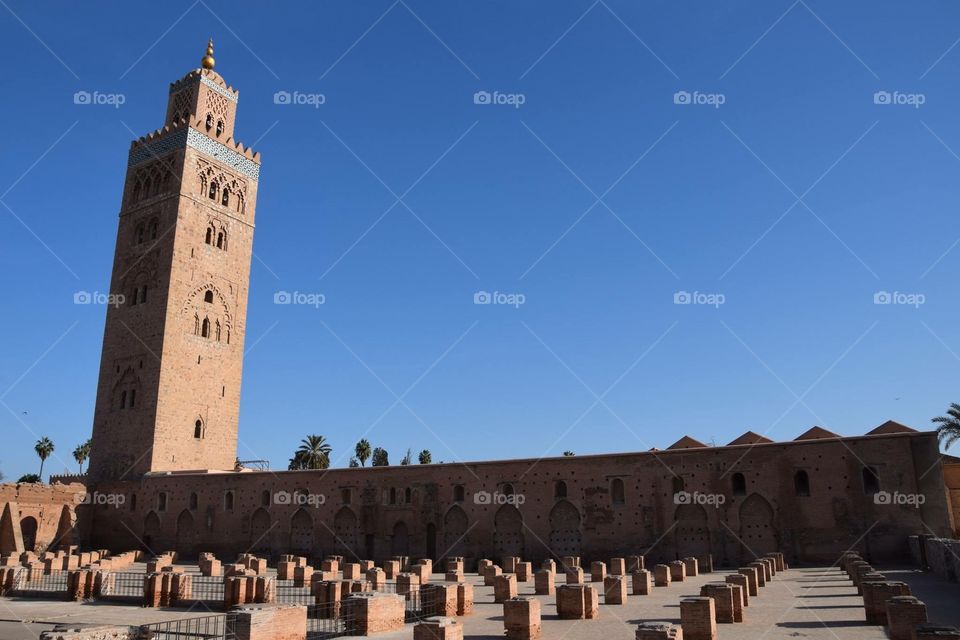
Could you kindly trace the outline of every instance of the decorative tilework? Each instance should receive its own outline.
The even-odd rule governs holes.
[[[235,94],[209,79],[203,76],[197,76],[200,82],[227,99],[235,103],[238,103],[238,98]],[[188,84],[192,84],[192,81],[188,83],[175,83],[171,86],[170,93],[180,89]]]
[[[155,141],[141,144],[132,150],[129,155],[129,165],[134,166],[175,149],[180,149],[189,146],[205,154],[234,169],[255,181],[259,179],[259,165],[241,154],[213,139],[191,128],[165,136]]]

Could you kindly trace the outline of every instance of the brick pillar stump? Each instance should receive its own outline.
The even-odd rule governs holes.
[[[459,582],[463,581],[464,577],[463,572],[453,571],[448,571],[445,573],[444,580],[447,582]]]
[[[742,605],[743,607],[749,606],[749,592],[748,577],[739,573],[725,576],[725,581],[726,583],[740,587],[740,593]]]
[[[669,563],[671,581],[675,582],[683,582],[686,577],[686,564],[682,561],[678,560]]]
[[[342,568],[343,578],[345,580],[356,580],[360,579],[361,571],[361,565],[358,563],[345,563]]]
[[[763,565],[765,573],[765,578],[767,582],[771,581],[775,574],[772,561],[768,558],[762,558],[758,561]]]
[[[916,627],[913,632],[912,640],[960,640],[960,630],[955,627],[946,626],[934,624],[921,624]]]
[[[277,565],[277,580],[292,580],[294,571],[296,564],[294,561],[280,561]],[[203,566],[201,563],[201,570],[203,570]],[[212,575],[220,575],[218,574],[209,574]],[[219,565],[219,561],[215,562]],[[204,575],[208,575],[205,572]]]
[[[886,604],[889,633],[892,640],[911,640],[915,626],[928,622],[926,605],[915,597],[909,596],[894,596],[888,600]]]
[[[494,586],[497,576],[502,575],[502,570],[499,566],[491,564],[485,568],[483,575],[484,579],[484,586]]]
[[[738,574],[745,576],[747,579],[747,589],[749,596],[758,596],[758,588],[757,567],[742,567],[737,570]]]
[[[633,595],[650,595],[653,587],[653,583],[652,574],[646,570],[638,570],[631,573],[632,585],[632,591]]]
[[[342,583],[339,581],[322,581],[313,583],[313,593],[317,607],[318,617],[322,619],[335,619],[340,617],[341,610],[342,590]]]
[[[457,619],[450,617],[432,617],[423,620],[414,626],[413,635],[414,640],[463,640],[463,626]]]
[[[494,588],[494,603],[502,603],[509,599],[517,596],[517,580],[515,574],[502,574],[495,577]]]
[[[627,581],[625,576],[619,575],[610,575],[605,578],[603,583],[604,593],[604,604],[608,604],[612,605],[617,604],[621,605],[626,604],[627,598]]]
[[[562,566],[566,570],[573,567],[580,567],[580,558],[576,556],[564,556],[561,561]]]
[[[686,571],[686,576],[699,576],[699,564],[697,559],[693,557],[682,558],[682,562],[684,563]]]
[[[554,573],[557,571],[557,566],[555,561],[551,559],[546,559],[548,560],[544,560],[541,566],[541,570],[548,570]]]
[[[458,605],[458,585],[454,583],[429,583],[421,587],[421,604],[427,616],[453,617],[457,615]]]
[[[514,573],[516,566],[521,560],[519,557],[513,556],[508,556],[503,558],[503,566],[502,568],[504,573]]]
[[[485,575],[485,571],[487,567],[495,564],[491,560],[487,559],[480,559],[477,564],[477,573],[482,576]]]
[[[645,569],[645,560],[643,556],[636,555],[632,555],[626,557],[626,571],[631,574],[637,571]]]
[[[660,587],[668,587],[671,582],[671,576],[670,567],[667,565],[659,564],[654,566],[654,576],[655,586]]]
[[[362,635],[391,631],[399,631],[403,629],[405,617],[405,607],[403,597],[393,594],[368,592],[353,594],[343,601],[344,618],[353,618],[357,634]],[[305,636],[301,635],[300,640]]]
[[[639,625],[635,633],[635,640],[683,640],[683,632],[681,627],[672,624],[660,622],[647,622]]]
[[[555,591],[555,573],[545,569],[537,572],[534,577],[535,593],[537,595],[554,595]]]
[[[455,558],[448,558],[446,562],[446,571],[449,572],[453,571],[458,572],[462,574],[464,571],[464,560],[460,557]]]
[[[889,599],[896,596],[911,596],[910,588],[903,582],[888,581],[884,582],[863,582],[863,595],[866,623],[887,626],[887,613],[886,604]]]
[[[514,571],[518,582],[529,582],[533,573],[532,567],[532,563],[528,562],[520,562],[516,564]]]
[[[143,607],[159,607],[164,599],[163,590],[163,575],[160,573],[152,573],[145,576],[143,594],[144,594],[143,603]]]
[[[591,563],[590,572],[592,582],[603,582],[606,576],[606,564],[601,561],[595,561]]]
[[[609,574],[621,576],[626,575],[626,563],[624,558],[611,558],[609,565]]]
[[[419,576],[411,573],[401,573],[397,575],[396,582],[396,591],[398,595],[404,596],[409,600],[411,596],[410,595],[418,592],[420,588],[420,583]]]
[[[598,593],[592,585],[579,584],[573,585],[568,584],[559,586],[556,591],[556,600],[558,616],[562,619],[596,619],[598,612]]]
[[[582,584],[584,581],[584,573],[581,567],[571,567],[566,570],[566,583],[569,585]]]
[[[504,601],[504,622],[506,637],[510,640],[534,640],[541,635],[541,608],[540,601],[534,598],[515,597]]]
[[[386,583],[386,573],[381,569],[377,568],[367,569],[365,573],[366,579],[370,584],[372,589],[376,591],[383,590]]]
[[[384,562],[384,572],[387,579],[395,579],[398,574],[399,574],[401,569],[399,561],[395,560],[389,560]]]
[[[750,562],[747,566],[756,570],[757,582],[758,588],[766,586],[766,574],[765,569],[763,563],[757,562]]]
[[[236,607],[230,612],[234,614],[235,621],[234,626],[236,640],[301,640],[306,637],[307,625],[307,608],[301,605],[283,604],[257,604]]]
[[[714,567],[712,554],[705,554],[698,558],[699,569],[700,573],[711,573],[714,571]]]
[[[462,582],[457,584],[457,615],[460,616],[470,615],[473,611],[474,605],[474,586],[470,583]]]
[[[714,599],[707,597],[698,597],[696,598],[687,598],[680,601],[681,624],[685,640],[716,640],[717,632]]]
[[[700,591],[701,597],[709,597],[713,599],[714,603],[716,622],[721,623],[732,623],[736,622],[734,602],[734,594],[730,584],[723,583],[709,583],[702,586]]]

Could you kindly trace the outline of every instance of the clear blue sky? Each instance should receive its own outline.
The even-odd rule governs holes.
[[[38,469],[32,443],[43,434],[58,445],[47,472],[76,467],[68,453],[90,434],[105,309],[73,303],[75,291],[107,292],[128,141],[162,125],[168,84],[197,65],[208,36],[215,38],[217,69],[240,93],[237,138],[263,152],[248,316],[239,455],[283,467],[301,436],[318,432],[330,439],[339,466],[362,434],[398,461],[408,447],[446,461],[633,450],[667,446],[684,434],[724,444],[749,428],[783,441],[817,423],[842,434],[861,434],[890,418],[924,429],[952,401],[958,401],[960,208],[960,9],[955,2],[595,2],[248,2],[55,3],[6,0],[0,9],[3,152],[0,156],[0,336],[0,468],[9,478]],[[324,294],[322,307],[273,304],[277,291]],[[473,304],[477,291],[523,294],[522,306]],[[76,91],[124,95],[123,106],[73,104]],[[274,104],[277,91],[324,95],[322,106]],[[873,304],[878,291],[923,295],[923,305]],[[723,295],[722,306],[673,303],[678,291]],[[523,105],[474,103],[477,91],[522,94]],[[678,90],[723,105],[674,103]]]

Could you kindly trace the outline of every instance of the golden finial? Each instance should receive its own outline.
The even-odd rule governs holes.
[[[201,64],[204,69],[213,69],[215,65],[215,60],[213,56],[213,43],[212,38],[209,39],[206,51],[206,55],[202,59]]]

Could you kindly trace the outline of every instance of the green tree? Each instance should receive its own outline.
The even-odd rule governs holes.
[[[567,457],[571,457],[576,455],[575,454],[573,451],[567,450],[563,452],[563,456]]]
[[[41,462],[40,471],[38,475],[42,480],[43,468],[46,459],[53,453],[55,448],[53,443],[48,437],[43,437],[35,443],[35,451],[40,458]]]
[[[382,448],[378,447],[372,450],[372,466],[389,466],[388,452]]]
[[[41,480],[39,474],[25,474],[18,479],[17,483],[39,483]]]
[[[361,466],[355,457],[351,457],[348,466],[351,468],[357,468]]]
[[[362,439],[355,445],[355,453],[356,459],[360,461],[360,466],[365,466],[365,462],[371,457],[371,446],[368,440]]]
[[[296,460],[299,469],[325,469],[329,467],[329,460],[332,448],[322,435],[309,435],[302,441],[291,462],[292,465]]]
[[[939,441],[947,450],[957,441],[960,440],[960,404],[956,403],[951,403],[945,415],[939,416],[932,419],[933,423],[938,424],[937,430]]]
[[[92,445],[92,439],[88,439],[87,441],[77,446],[73,452],[73,456],[79,465],[79,471],[82,476],[83,472],[83,464],[90,456]]]
[[[432,456],[429,450],[423,449],[419,454],[418,458],[420,464],[431,464],[432,460]]]

